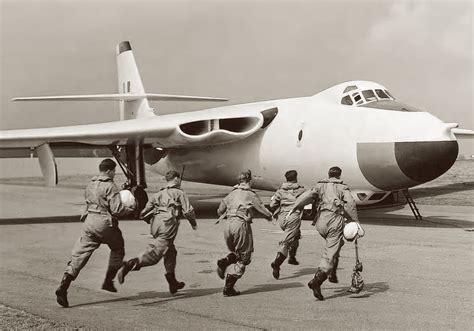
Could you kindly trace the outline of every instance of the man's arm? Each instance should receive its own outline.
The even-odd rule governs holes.
[[[258,195],[255,194],[253,201],[253,207],[266,218],[266,219],[270,221],[272,218],[272,213],[265,207],[263,203],[258,196]]]
[[[271,212],[275,212],[280,207],[281,201],[281,197],[279,193],[279,191],[276,191],[274,195],[272,196],[270,201],[269,208]]]
[[[349,187],[346,186],[343,190],[344,210],[345,213],[352,221],[359,222],[358,214],[357,212],[356,203],[350,191]]]
[[[319,192],[317,188],[313,188],[303,193],[296,199],[294,204],[292,210],[302,210],[306,205],[314,203],[314,202],[317,198],[318,200]]]
[[[121,216],[122,213],[126,211],[126,207],[122,204],[120,197],[119,191],[117,187],[114,183],[109,182],[109,183],[105,189],[106,196],[106,200],[108,204],[108,208],[112,216]]]
[[[180,201],[183,215],[189,222],[194,231],[195,230],[197,229],[197,225],[195,213],[193,208],[189,201],[188,197],[184,191],[183,190],[181,195],[180,193]]]

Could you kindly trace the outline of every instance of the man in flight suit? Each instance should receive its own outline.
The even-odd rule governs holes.
[[[227,195],[221,202],[217,211],[220,219],[225,219],[224,230],[224,235],[227,246],[230,252],[226,257],[217,261],[217,273],[220,278],[224,279],[225,272],[228,266],[232,264],[235,266],[227,274],[223,291],[223,296],[235,296],[241,293],[234,288],[235,283],[244,274],[246,266],[250,264],[251,260],[251,255],[254,250],[252,229],[251,225],[255,210],[263,214],[266,219],[271,220],[272,214],[264,206],[258,195],[251,188],[251,172],[248,170],[240,174],[238,178],[239,184],[235,185],[232,192]]]
[[[125,277],[131,270],[138,270],[143,267],[151,266],[156,264],[163,258],[166,272],[165,277],[169,285],[169,290],[172,295],[184,287],[186,283],[177,281],[175,277],[175,272],[177,251],[174,245],[174,241],[177,235],[180,222],[180,217],[183,216],[188,220],[193,230],[197,229],[196,219],[194,211],[185,192],[180,187],[180,174],[176,171],[168,171],[165,176],[167,182],[167,186],[161,189],[153,197],[147,204],[141,213],[141,218],[145,217],[149,213],[153,213],[154,217],[151,221],[151,227],[150,232],[154,239],[142,253],[138,257],[128,260],[120,270],[118,276],[119,283],[124,283]]]
[[[100,174],[92,178],[85,190],[86,210],[82,236],[76,242],[73,248],[71,260],[69,261],[60,285],[55,292],[59,304],[64,307],[68,307],[67,291],[72,281],[77,278],[80,271],[87,263],[93,252],[102,244],[108,245],[111,250],[106,274],[102,289],[112,292],[118,292],[114,286],[113,280],[119,269],[122,266],[125,253],[124,248],[124,241],[121,231],[118,226],[117,216],[122,216],[129,211],[121,202],[119,190],[113,181],[115,174],[116,163],[110,159],[104,159],[99,166]]]
[[[330,167],[328,174],[329,179],[321,180],[310,190],[301,195],[295,202],[293,210],[301,210],[304,206],[319,199],[318,213],[316,227],[321,236],[326,240],[326,246],[314,277],[307,285],[313,291],[313,295],[320,300],[324,299],[321,293],[321,285],[329,276],[329,282],[338,283],[336,272],[339,260],[339,253],[344,243],[343,238],[343,231],[345,218],[359,223],[356,205],[349,188],[340,178],[342,171],[339,167]]]
[[[296,260],[296,252],[299,245],[299,240],[301,237],[301,233],[300,229],[301,223],[302,211],[296,209],[287,219],[287,216],[298,196],[299,196],[306,190],[297,181],[297,171],[293,170],[288,170],[285,174],[287,182],[282,184],[272,197],[270,203],[270,210],[274,212],[274,217],[276,217],[281,228],[284,232],[284,238],[279,243],[280,248],[275,259],[271,264],[273,270],[272,274],[275,279],[279,279],[280,273],[280,266],[289,254],[288,264],[297,265],[300,263]]]

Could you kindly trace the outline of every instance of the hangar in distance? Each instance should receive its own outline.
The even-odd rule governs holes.
[[[432,180],[446,172],[455,162],[458,152],[457,135],[473,135],[474,131],[458,129],[457,123],[445,123],[430,113],[400,102],[388,89],[378,83],[367,81],[350,81],[337,85],[311,96],[267,101],[219,107],[202,110],[162,115],[148,104],[151,100],[227,101],[228,99],[147,93],[143,86],[130,43],[124,40],[117,47],[118,93],[114,94],[31,97],[15,98],[14,101],[95,101],[110,100],[119,102],[120,120],[104,123],[59,127],[0,131],[0,149],[32,148],[36,149],[43,174],[48,185],[56,185],[58,176],[53,151],[55,147],[80,148],[89,147],[110,149],[125,170],[130,186],[140,200],[145,199],[143,192],[146,187],[145,162],[151,165],[151,169],[162,173],[170,169],[181,171],[185,165],[185,179],[190,181],[226,185],[233,185],[241,169],[252,169],[254,188],[274,191],[282,182],[284,172],[289,169],[298,170],[300,182],[309,187],[319,179],[326,177],[328,168],[337,165],[343,168],[343,179],[351,188],[358,205],[369,205],[382,201],[393,192],[399,192]]]

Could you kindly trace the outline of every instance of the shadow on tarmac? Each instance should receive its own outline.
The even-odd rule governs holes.
[[[350,288],[348,286],[336,288],[335,290],[335,294],[329,296],[325,296],[325,300],[332,299],[340,297],[346,297],[358,299],[367,298],[375,294],[381,293],[385,292],[389,290],[389,285],[385,282],[376,282],[374,283],[366,283],[363,290],[360,293],[356,294],[346,291]]]
[[[168,292],[161,292],[153,291],[141,292],[133,296],[85,303],[74,305],[70,305],[71,308],[75,308],[110,303],[126,301],[136,301],[150,299],[160,299],[155,301],[135,304],[138,306],[157,306],[168,302],[174,300],[199,297],[222,293],[224,287],[220,287],[216,288],[196,289],[187,289],[180,291],[174,295],[172,295]],[[241,295],[249,295],[257,293],[276,291],[287,288],[305,287],[301,283],[293,282],[294,283],[278,284],[271,284],[257,285],[247,290],[241,292]]]

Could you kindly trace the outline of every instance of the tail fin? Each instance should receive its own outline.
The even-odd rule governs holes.
[[[118,91],[122,94],[146,94],[143,85],[129,41],[122,41],[117,47],[117,59],[118,81]],[[150,107],[147,98],[139,98],[141,99],[130,101],[125,101],[123,100],[119,101],[120,115],[120,120],[154,116],[153,110]]]

